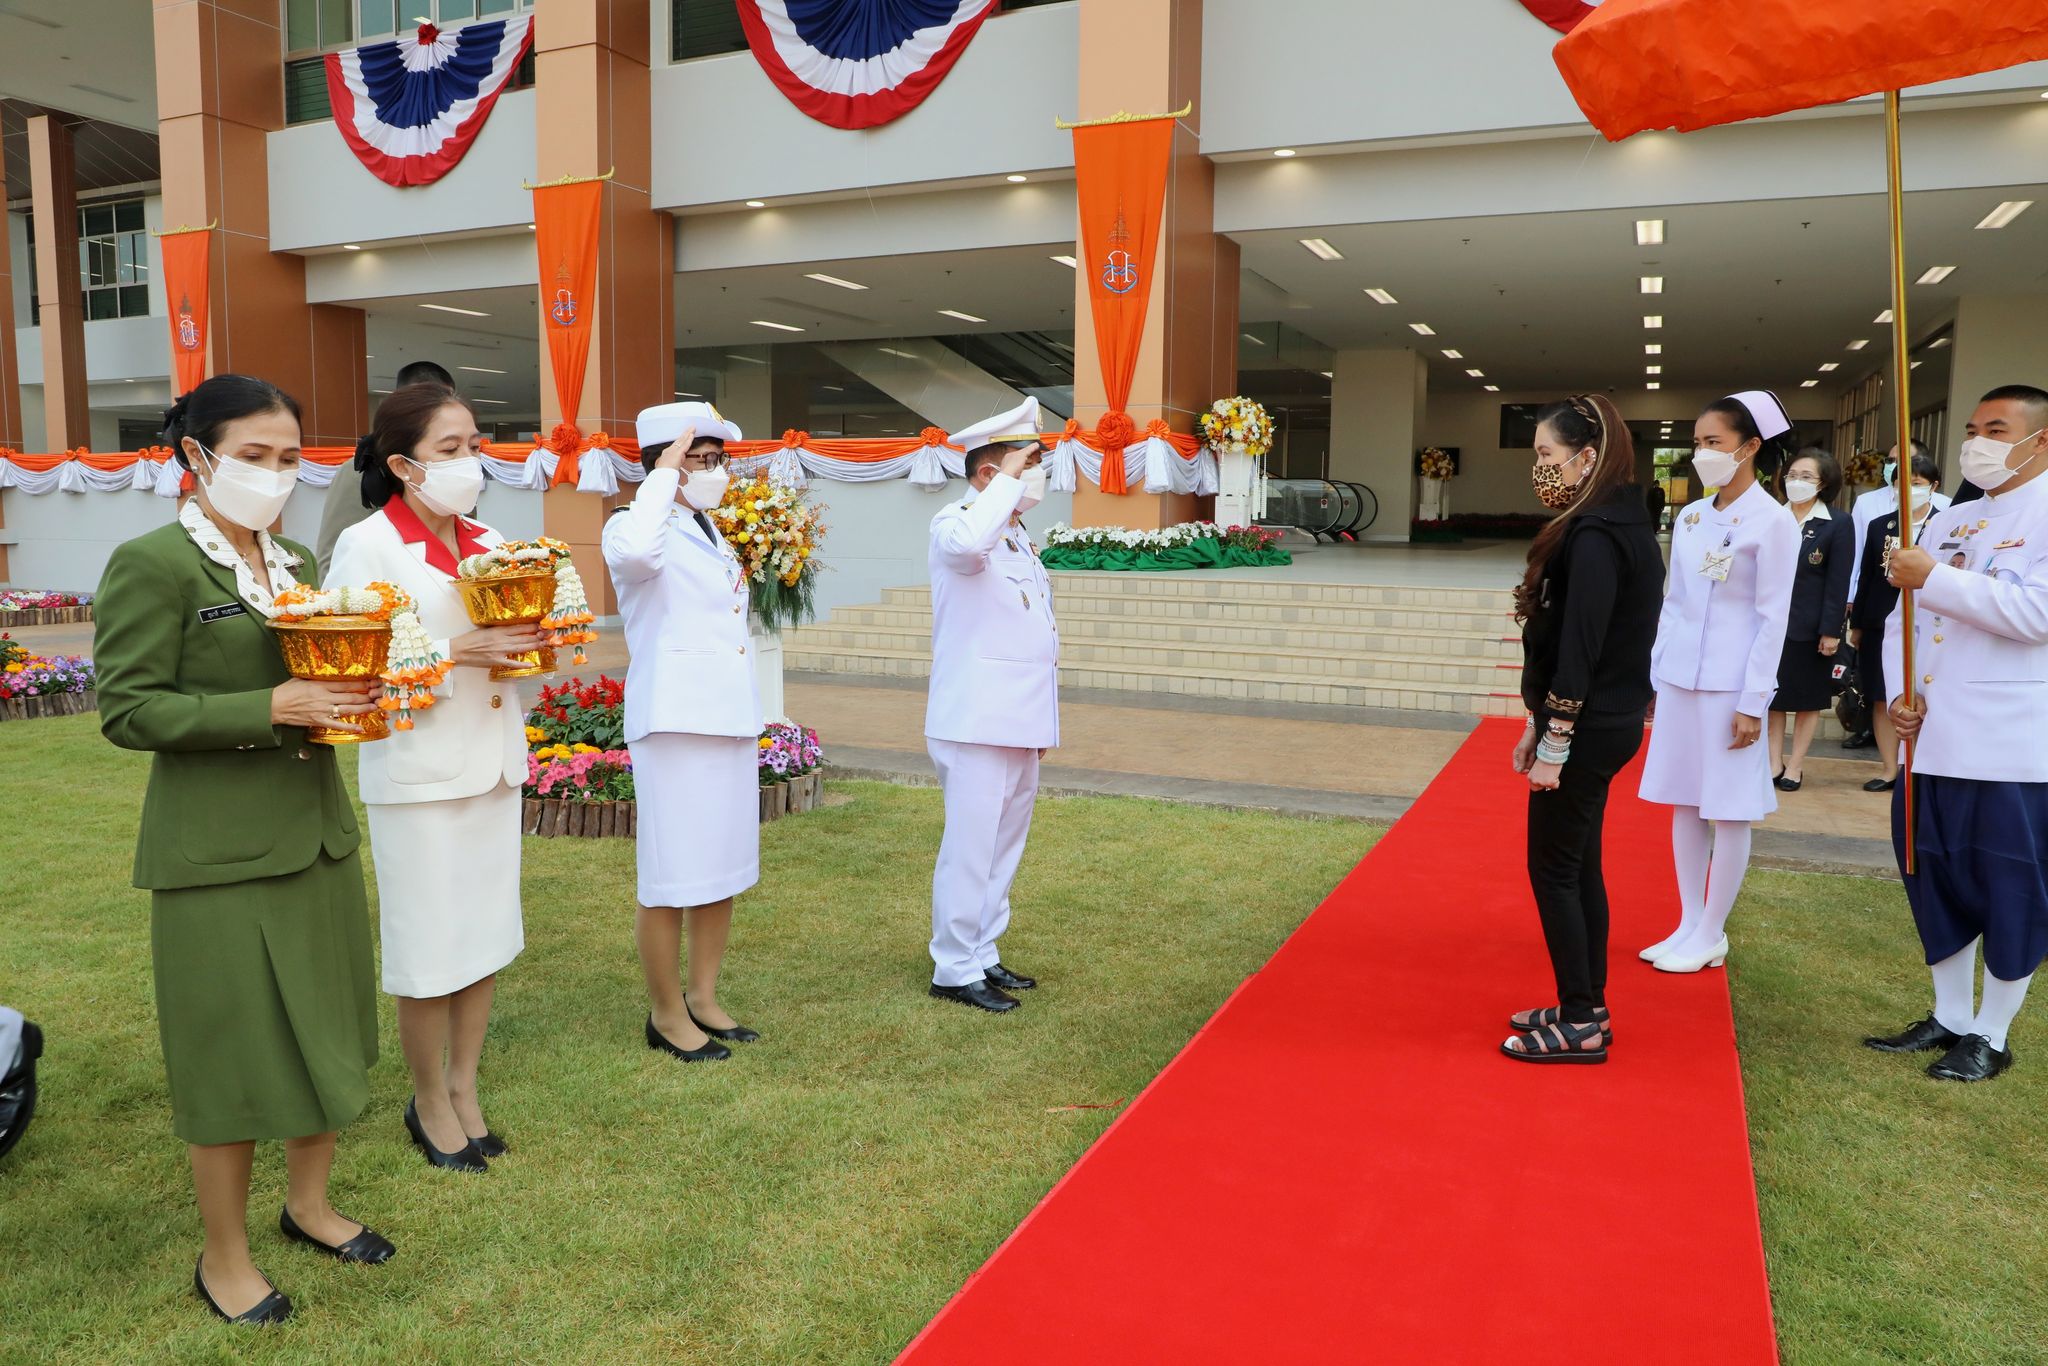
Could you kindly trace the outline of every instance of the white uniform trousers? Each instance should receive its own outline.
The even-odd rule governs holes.
[[[927,739],[928,749],[936,766],[944,795],[945,825],[933,881],[933,933],[930,945],[936,986],[960,986],[984,979],[987,969],[1000,961],[997,944],[1010,919],[1009,893],[1025,849],[1038,782],[1038,750]]]

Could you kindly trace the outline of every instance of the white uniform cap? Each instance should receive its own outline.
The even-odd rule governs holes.
[[[1793,425],[1777,396],[1769,391],[1756,390],[1738,393],[1731,396],[1732,400],[1741,404],[1750,414],[1761,436],[1767,441],[1790,430]]]
[[[1027,397],[1021,405],[1004,413],[988,418],[950,435],[947,442],[969,453],[991,444],[1038,442],[1040,434],[1040,418],[1039,403],[1036,397]]]
[[[686,427],[694,427],[696,437],[735,443],[743,438],[739,427],[721,416],[711,403],[698,401],[658,405],[642,410],[636,419],[636,435],[642,451],[655,450],[670,444],[680,437]]]

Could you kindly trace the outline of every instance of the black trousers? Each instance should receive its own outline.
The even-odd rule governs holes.
[[[1639,723],[1610,727],[1578,727],[1556,791],[1531,791],[1528,806],[1528,871],[1553,969],[1563,1018],[1574,1023],[1592,1022],[1596,1008],[1605,1005],[1610,908],[1602,870],[1602,829],[1611,781],[1638,753],[1644,734]]]

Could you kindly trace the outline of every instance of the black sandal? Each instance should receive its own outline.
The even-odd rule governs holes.
[[[1533,1063],[1600,1064],[1607,1062],[1607,1048],[1598,1025],[1558,1022],[1519,1034],[1501,1044],[1501,1052],[1515,1060]]]
[[[1509,1026],[1521,1034],[1564,1022],[1561,1015],[1561,1007],[1551,1006],[1517,1012],[1509,1017]],[[1600,1025],[1603,1043],[1611,1045],[1613,1041],[1610,1011],[1607,1007],[1595,1007],[1595,1022]]]

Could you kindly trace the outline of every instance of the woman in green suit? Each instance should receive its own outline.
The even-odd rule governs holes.
[[[337,1131],[364,1107],[376,1045],[373,968],[357,824],[330,748],[306,742],[305,726],[372,711],[375,685],[293,681],[265,621],[275,592],[316,575],[305,548],[267,535],[295,486],[301,441],[297,403],[264,380],[226,374],[206,380],[168,410],[166,438],[197,484],[175,523],[119,546],[94,600],[102,732],[117,745],[154,754],[140,825],[133,883],[151,891],[155,993],[176,1133],[187,1141],[206,1242],[194,1272],[195,1290],[216,1313],[239,1322],[272,1323],[289,1316],[291,1304],[252,1263],[245,1220],[255,1140],[284,1139],[289,1176],[281,1232],[349,1262],[382,1263],[394,1252],[390,1242],[331,1208],[327,1187]]]

